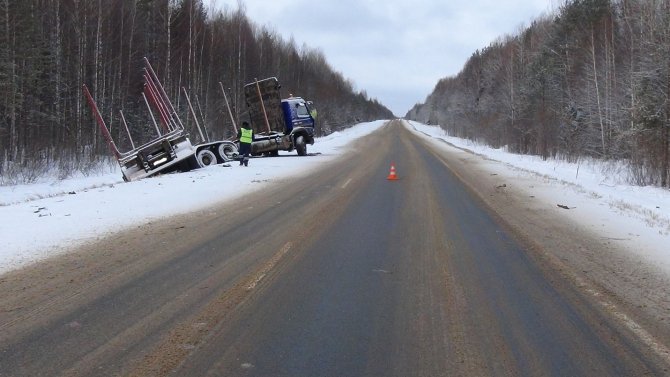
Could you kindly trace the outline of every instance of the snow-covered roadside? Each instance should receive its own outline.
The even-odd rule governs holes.
[[[325,162],[335,158],[345,151],[350,141],[368,134],[384,125],[386,120],[359,124],[342,132],[337,132],[317,140],[313,146],[308,146],[309,157],[299,157],[294,153],[281,153],[279,158],[253,158],[247,168],[232,164],[228,166],[218,165],[179,174],[170,174],[124,184],[119,171],[100,176],[15,186],[0,186],[0,273],[64,252],[70,248],[102,237],[110,233],[116,232],[167,216],[199,210],[220,202],[231,200],[245,193],[261,189],[270,183],[284,180],[320,167]]]
[[[124,184],[118,171],[101,176],[18,186],[0,186],[0,273],[46,257],[67,251],[71,247],[132,227],[170,215],[189,212],[238,197],[242,194],[320,167],[324,163],[342,154],[350,142],[380,128],[385,120],[361,124],[318,140],[308,151],[317,155],[299,159],[294,153],[281,154],[279,158],[254,158],[248,168],[215,166],[184,173],[167,175]],[[560,161],[543,161],[536,157],[515,155],[449,136],[439,127],[407,122],[417,133],[445,148],[461,153],[468,150],[487,158],[486,166],[515,189],[526,190],[533,199],[544,202],[548,208],[601,235],[604,239],[632,250],[670,273],[670,201],[670,192],[662,189],[627,185],[616,179],[616,175],[604,175],[601,167],[594,164],[571,164]],[[559,203],[571,209],[558,208]]]
[[[556,160],[543,161],[540,157],[511,154],[502,150],[476,144],[471,141],[448,136],[443,129],[414,122],[408,122],[411,128],[443,148],[457,148],[466,153],[474,153],[488,160],[485,165],[490,172],[499,176],[510,188],[525,190],[530,198],[544,202],[548,210],[552,210],[600,236],[604,240],[633,251],[670,275],[670,203],[670,191],[654,187],[639,187],[624,183],[624,178],[617,174],[606,174],[603,165],[596,163],[583,163],[579,164]],[[557,206],[567,206],[568,210]]]

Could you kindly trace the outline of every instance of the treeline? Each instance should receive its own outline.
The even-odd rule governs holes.
[[[554,157],[575,161],[585,158],[621,161],[629,168],[631,181],[638,184],[670,187],[670,2],[666,0],[572,0],[564,3],[554,14],[540,18],[517,35],[502,38],[483,50],[475,52],[458,75],[441,80],[424,104],[418,104],[407,114],[408,118],[440,125],[453,135],[480,141],[496,147],[505,147],[515,153],[539,155],[545,158]]]
[[[363,92],[357,92],[353,84],[331,68],[321,52],[284,39],[271,29],[255,25],[246,15],[242,1],[235,10],[207,9],[201,0],[0,0],[0,177],[19,176],[26,181],[57,165],[64,176],[75,170],[84,170],[109,154],[82,93],[82,83],[88,86],[122,151],[130,147],[118,115],[121,109],[132,130],[133,138],[146,139],[153,128],[150,116],[141,97],[143,57],[148,57],[194,138],[193,120],[187,109],[182,87],[186,88],[201,123],[213,139],[231,137],[232,128],[219,83],[224,86],[236,117],[242,117],[245,110],[242,87],[255,78],[278,77],[283,86],[284,96],[292,94],[312,100],[318,108],[318,133],[325,134],[359,121],[393,117],[389,110]]]

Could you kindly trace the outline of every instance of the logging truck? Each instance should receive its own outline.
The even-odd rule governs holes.
[[[237,147],[233,141],[210,141],[204,136],[195,116],[197,126],[202,142],[197,144],[193,144],[185,128],[148,60],[144,58],[145,63],[144,74],[144,86],[142,96],[153,121],[156,135],[151,141],[136,147],[123,114],[120,111],[120,117],[131,144],[132,148],[125,152],[120,152],[115,143],[87,86],[83,84],[83,91],[110,150],[117,160],[121,169],[124,181],[132,181],[162,173],[177,171],[187,171],[197,168],[229,161],[237,157],[238,152]],[[158,114],[158,123],[155,114]]]
[[[280,85],[276,76],[259,81],[257,80],[244,86],[244,93],[251,123],[254,133],[254,140],[251,146],[252,155],[265,155],[276,156],[279,150],[291,151],[296,150],[298,155],[303,156],[307,154],[307,144],[313,145],[314,141],[315,115],[315,110],[312,103],[301,98],[292,96],[286,99],[280,99]]]

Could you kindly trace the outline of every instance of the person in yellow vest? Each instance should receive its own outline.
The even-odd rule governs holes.
[[[254,139],[253,131],[248,122],[244,121],[241,127],[238,131],[239,149],[239,156],[240,166],[248,166],[249,158],[251,151],[251,144]]]

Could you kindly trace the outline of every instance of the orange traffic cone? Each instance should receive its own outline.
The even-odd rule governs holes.
[[[395,167],[393,163],[391,163],[390,172],[388,176],[387,175],[387,180],[397,180],[398,178],[396,174],[396,172]]]

